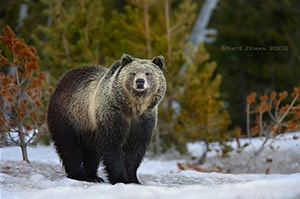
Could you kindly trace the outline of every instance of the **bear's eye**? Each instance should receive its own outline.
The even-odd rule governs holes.
[[[145,74],[146,76],[150,75],[150,73],[146,72]]]
[[[133,72],[129,74],[135,76],[137,74]]]

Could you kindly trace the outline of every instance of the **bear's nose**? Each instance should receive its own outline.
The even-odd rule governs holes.
[[[138,89],[143,89],[144,88],[145,80],[143,78],[140,78],[136,79],[136,84]]]

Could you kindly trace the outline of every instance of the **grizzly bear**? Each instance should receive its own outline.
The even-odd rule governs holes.
[[[60,80],[54,92],[51,97],[48,112],[48,125],[52,140],[61,159],[68,177],[77,180],[93,182],[105,182],[97,174],[98,167],[101,161],[105,168],[109,182],[112,184],[119,183],[135,183],[140,184],[136,172],[144,156],[147,147],[155,130],[157,122],[157,113],[158,105],[164,96],[166,89],[166,80],[163,72],[164,64],[164,58],[160,56],[155,57],[151,60],[134,58],[125,54],[109,68],[94,65],[72,70],[66,73]]]

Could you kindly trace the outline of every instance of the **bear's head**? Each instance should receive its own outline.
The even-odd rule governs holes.
[[[156,106],[160,102],[164,95],[166,90],[166,82],[165,77],[163,72],[164,64],[164,60],[163,56],[159,56],[155,57],[151,60],[134,58],[124,53],[119,62],[120,65],[118,71],[116,71],[115,78],[118,89],[119,93],[117,97],[119,98],[118,101],[123,100],[128,100],[129,103],[121,102],[131,106],[133,104],[137,105],[140,104],[145,105],[145,108],[151,106]]]

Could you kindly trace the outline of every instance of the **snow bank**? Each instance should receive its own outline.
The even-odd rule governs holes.
[[[82,187],[75,189],[71,187],[65,187],[53,188],[41,191],[33,195],[32,199],[52,199],[54,195],[56,199],[74,198],[87,199],[93,198],[94,199],[109,199],[113,198],[118,199],[130,199],[134,198],[153,199],[163,199],[167,198],[176,199],[180,199],[184,198],[191,199],[197,199],[201,198],[212,199],[220,198],[224,199],[243,198],[253,198],[257,199],[268,198],[276,198],[280,199],[289,198],[299,198],[300,196],[299,185],[300,174],[294,174],[296,175],[287,176],[269,180],[262,179],[245,183],[220,185],[214,186],[194,185],[170,187],[148,186],[118,184],[114,186],[110,185],[100,185],[88,187]],[[288,186],[289,191],[286,190]]]
[[[20,161],[21,157],[19,147],[13,147],[1,148],[1,170],[0,174],[1,194],[2,199],[63,199],[67,198],[78,199],[95,199],[99,198],[104,199],[108,198],[121,199],[133,198],[152,199],[168,198],[175,199],[179,198],[192,199],[197,199],[201,198],[210,199],[237,199],[248,198],[267,199],[271,198],[286,199],[300,198],[300,173],[296,174],[283,175],[275,174],[271,175],[255,174],[234,174],[204,173],[193,171],[180,171],[175,164],[179,161],[184,163],[184,160],[155,160],[145,159],[138,171],[138,177],[144,185],[131,185],[119,184],[115,185],[90,183],[77,181],[66,178],[58,157],[52,147],[39,146],[35,148],[29,148],[29,156],[32,164]],[[105,178],[105,174],[99,169],[99,175]]]

